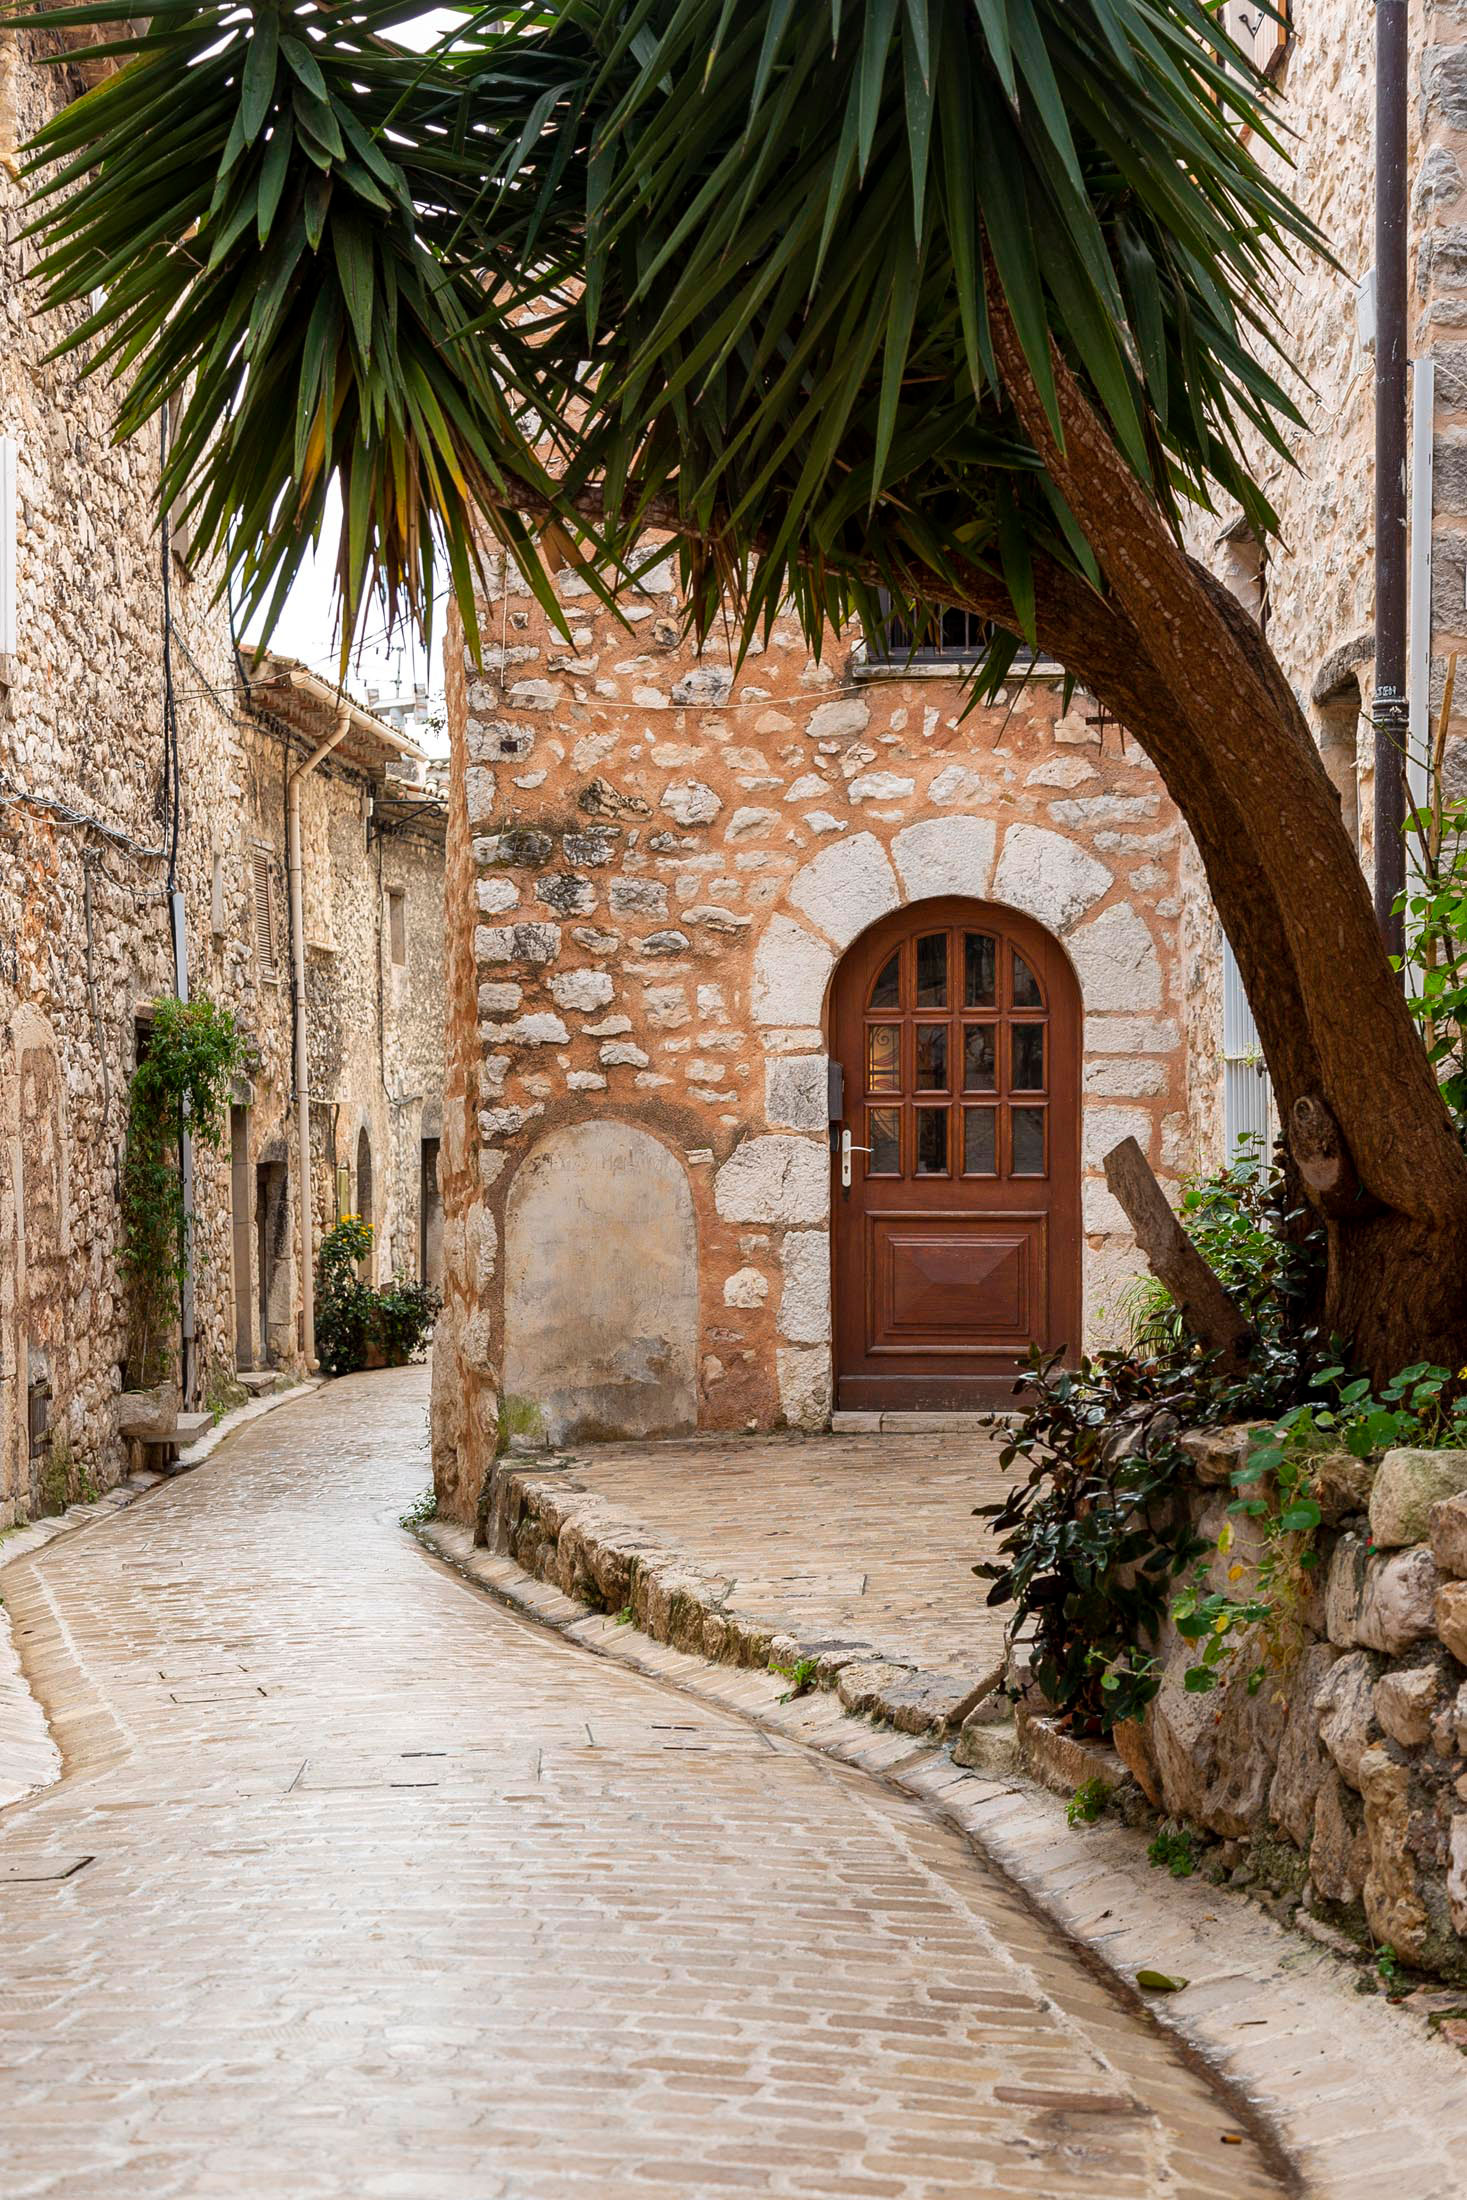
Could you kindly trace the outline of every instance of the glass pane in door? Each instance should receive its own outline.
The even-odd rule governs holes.
[[[964,1026],[964,1089],[971,1091],[996,1091],[996,1027],[992,1024]]]
[[[948,1004],[947,961],[947,934],[942,933],[920,937],[916,944],[916,1006],[920,1009],[946,1008]]]
[[[870,1149],[867,1158],[866,1175],[900,1175],[900,1109],[896,1107],[880,1107],[867,1110],[867,1143]]]
[[[901,1090],[900,1061],[901,1024],[874,1024],[867,1027],[866,1046],[867,1091],[873,1093],[895,1093]]]
[[[1041,1024],[1016,1024],[1012,1028],[1012,1088],[1017,1091],[1041,1091],[1045,1089],[1044,1059],[1045,1026]]]
[[[916,1086],[923,1091],[946,1090],[948,1083],[948,1042],[949,1028],[947,1024],[920,1024],[916,1025]]]
[[[897,1009],[900,1005],[900,949],[888,958],[875,979],[868,1006],[873,1009]]]
[[[964,1108],[964,1149],[963,1168],[966,1175],[996,1175],[996,1129],[997,1109],[991,1105]]]
[[[1045,1136],[1046,1109],[1040,1107],[1025,1107],[1012,1108],[1012,1173],[1016,1176],[1042,1176],[1046,1171]]]
[[[948,1168],[948,1108],[919,1107],[916,1111],[916,1175],[946,1175]]]
[[[990,935],[967,933],[964,944],[964,1007],[990,1007],[996,1005],[996,941]]]

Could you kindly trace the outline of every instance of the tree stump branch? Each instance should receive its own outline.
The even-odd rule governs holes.
[[[1152,1272],[1177,1302],[1189,1327],[1209,1351],[1216,1353],[1225,1371],[1236,1374],[1248,1357],[1253,1339],[1249,1323],[1183,1229],[1135,1138],[1126,1138],[1104,1157],[1105,1182],[1131,1222],[1136,1241]]]

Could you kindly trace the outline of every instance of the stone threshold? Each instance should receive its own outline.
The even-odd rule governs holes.
[[[834,1435],[854,1435],[983,1434],[1017,1419],[1013,1414],[997,1411],[914,1411],[836,1411],[831,1415],[830,1430]]]
[[[62,1514],[45,1517],[0,1534],[0,1572],[58,1539],[103,1522],[133,1504],[162,1482],[201,1464],[230,1433],[242,1424],[315,1391],[320,1379],[309,1379],[252,1401],[225,1415],[172,1463],[167,1473],[150,1469],[133,1473],[93,1502],[70,1505]],[[44,1712],[28,1682],[14,1643],[0,1588],[0,1812],[55,1783],[63,1775],[63,1761]]]
[[[1461,2200],[1467,2114],[1461,2055],[1431,2033],[1425,2014],[1358,1993],[1359,1966],[1210,1884],[1165,1878],[1145,1860],[1146,1836],[1113,1819],[1071,1828],[1053,1795],[1020,1772],[965,1769],[944,1739],[960,1725],[961,1699],[945,1710],[910,1693],[910,1669],[892,1668],[891,1713],[878,1709],[883,1689],[838,1660],[803,1691],[768,1669],[771,1655],[788,1668],[794,1639],[753,1631],[706,1647],[727,1615],[705,1601],[711,1580],[614,1519],[605,1501],[501,1468],[494,1477],[501,1520],[511,1512],[517,1483],[539,1529],[559,1528],[538,1550],[575,1558],[573,1577],[604,1607],[588,1613],[585,1599],[476,1544],[469,1530],[435,1520],[412,1529],[423,1546],[498,1601],[582,1648],[675,1687],[894,1786],[961,1833],[1136,2006],[1145,2008],[1216,2081],[1267,2142],[1302,2200],[1376,2200],[1384,2177],[1417,2200]],[[1057,1734],[1046,1720],[1020,1720],[1018,1741],[1026,1769],[1064,1793],[1097,1770],[1115,1776],[1111,1756]],[[1148,1995],[1135,1982],[1143,1968],[1187,1981],[1181,1992]],[[635,1595],[613,1605],[596,1581],[630,1583],[635,1562]],[[600,1509],[608,1542],[598,1549],[594,1512]]]

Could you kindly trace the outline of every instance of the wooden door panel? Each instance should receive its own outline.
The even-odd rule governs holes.
[[[840,966],[832,999],[831,1047],[844,1072],[845,1122],[853,1143],[851,1186],[833,1188],[837,1400],[848,1408],[1010,1404],[1014,1383],[1030,1352],[1078,1345],[1081,1230],[1079,1133],[1080,1001],[1074,974],[1059,943],[1021,913],[974,901],[952,899],[914,905],[875,926],[855,943]]]
[[[867,1351],[872,1355],[927,1353],[983,1361],[997,1354],[1009,1361],[1045,1330],[1047,1267],[1045,1216],[915,1213],[866,1215],[869,1238],[866,1266],[869,1281]]]

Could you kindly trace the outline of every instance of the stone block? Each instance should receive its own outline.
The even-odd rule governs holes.
[[[641,915],[664,917],[668,912],[667,886],[655,880],[635,878],[617,878],[611,882],[609,889],[609,905],[614,916]]]
[[[672,784],[663,793],[660,806],[668,811],[680,825],[687,827],[710,823],[717,817],[723,806],[722,800],[713,789],[698,780]]]
[[[744,1267],[730,1275],[724,1282],[722,1295],[725,1305],[743,1310],[757,1309],[767,1301],[770,1287],[768,1278],[754,1267]]]
[[[1128,1012],[1154,1010],[1163,1005],[1161,968],[1151,930],[1131,905],[1121,902],[1073,932],[1068,949],[1079,977],[1087,1013],[1099,1010]]]
[[[1422,1747],[1430,1740],[1434,1716],[1443,1690],[1442,1671],[1436,1664],[1389,1670],[1377,1683],[1374,1700],[1375,1718],[1385,1734],[1404,1748]]]
[[[806,726],[807,736],[813,740],[850,740],[858,738],[869,726],[870,708],[863,698],[853,697],[820,705],[811,713]]]
[[[864,773],[852,779],[847,790],[849,798],[853,803],[872,801],[903,801],[915,791],[915,782],[912,778],[884,771]]]
[[[1358,1789],[1360,1757],[1375,1733],[1375,1685],[1378,1663],[1361,1650],[1338,1657],[1316,1686],[1312,1707],[1318,1719],[1320,1741],[1348,1785]]]
[[[636,943],[637,951],[643,956],[661,959],[672,959],[686,952],[690,944],[687,934],[675,928],[658,929],[642,937]]]
[[[1268,1802],[1269,1817],[1301,1848],[1307,1847],[1313,1829],[1317,1799],[1330,1762],[1321,1741],[1316,1697],[1341,1654],[1326,1642],[1311,1644],[1279,1681],[1287,1706]]]
[[[1433,1559],[1442,1574],[1459,1579],[1467,1579],[1467,1494],[1444,1497],[1431,1507],[1428,1524]]]
[[[606,973],[584,969],[555,974],[549,981],[549,989],[558,1007],[564,1010],[593,1012],[607,1005],[614,996],[614,982]]]
[[[828,1123],[828,1057],[821,1055],[771,1056],[765,1066],[765,1118],[772,1127],[814,1132],[826,1131]]]
[[[823,1143],[782,1133],[745,1138],[718,1172],[714,1186],[716,1211],[728,1222],[819,1224],[827,1219],[829,1200],[829,1158]]]
[[[1024,911],[1056,932],[1067,932],[1111,886],[1114,874],[1083,846],[1061,834],[1037,826],[1018,824],[1010,826],[1005,836],[993,885],[993,898]]]
[[[818,1431],[828,1426],[832,1403],[831,1354],[824,1348],[780,1347],[776,1353],[777,1376],[781,1415],[789,1426],[808,1431]]]
[[[1389,1944],[1404,1961],[1420,1961],[1425,1953],[1429,1921],[1421,1897],[1408,1837],[1410,1826],[1410,1769],[1378,1741],[1365,1749],[1360,1758],[1358,1783],[1364,1804],[1369,1860],[1363,1891],[1366,1916],[1376,1943]]]
[[[1205,1487],[1226,1487],[1231,1485],[1233,1475],[1245,1465],[1252,1438],[1256,1432],[1270,1425],[1263,1422],[1246,1422],[1218,1428],[1207,1428],[1185,1431],[1179,1439],[1180,1447],[1191,1460],[1197,1481]]]
[[[1462,1665],[1467,1665],[1467,1582],[1454,1581],[1443,1584],[1438,1590],[1435,1606],[1435,1621],[1436,1631],[1452,1656]]]
[[[1430,1532],[1430,1511],[1438,1501],[1467,1493],[1467,1450],[1406,1447],[1389,1450],[1381,1461],[1369,1498],[1370,1537],[1378,1550],[1424,1543]]]
[[[1364,1588],[1355,1625],[1355,1640],[1361,1645],[1395,1657],[1436,1632],[1436,1600],[1440,1582],[1428,1545],[1422,1545],[1368,1560]]]
[[[1457,1812],[1452,1817],[1449,1838],[1449,1858],[1446,1889],[1450,1919],[1454,1932],[1467,1939],[1467,1813]]]
[[[899,906],[901,898],[895,873],[878,839],[865,831],[827,847],[799,870],[788,886],[788,899],[837,945],[843,947],[871,924]]]
[[[1369,1865],[1369,1852],[1361,1803],[1333,1766],[1326,1771],[1317,1797],[1309,1856],[1311,1881],[1317,1895],[1330,1902],[1349,1904],[1359,1900]]]
[[[822,1017],[826,987],[834,962],[832,947],[783,915],[774,916],[755,949],[752,994],[753,1021],[762,1026],[818,1027]]]
[[[1346,1533],[1336,1543],[1328,1568],[1325,1593],[1325,1626],[1330,1640],[1343,1649],[1361,1646],[1396,1656],[1436,1632],[1436,1594],[1441,1582],[1426,1544],[1371,1557],[1362,1538]]]
[[[670,699],[676,706],[715,708],[727,703],[732,690],[734,675],[732,667],[700,664],[695,666],[675,683],[670,692]]]
[[[992,877],[997,828],[993,820],[960,814],[949,817],[924,819],[900,832],[892,843],[892,854],[907,898],[913,900],[961,895],[985,898]]]
[[[826,1231],[787,1231],[781,1249],[784,1279],[778,1314],[779,1333],[794,1344],[827,1344],[831,1335],[830,1238]]]

